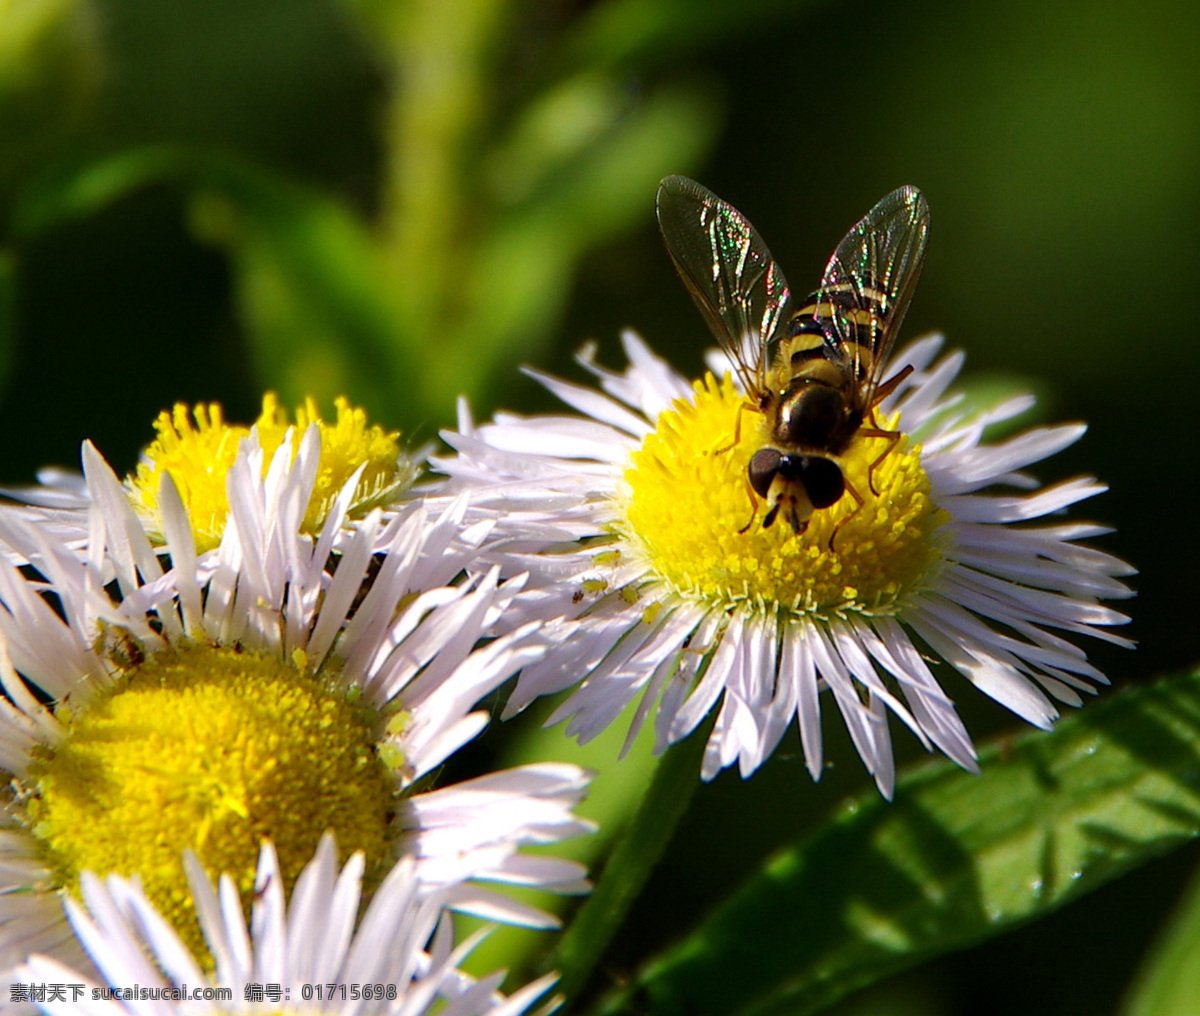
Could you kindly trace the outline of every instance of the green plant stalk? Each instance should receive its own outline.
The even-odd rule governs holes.
[[[392,94],[384,125],[386,159],[380,240],[387,274],[394,279],[410,336],[440,339],[423,343],[430,351],[444,350],[448,321],[455,311],[464,279],[469,276],[474,252],[463,248],[468,236],[479,233],[477,224],[469,228],[466,220],[477,215],[478,182],[470,177],[479,168],[470,153],[479,151],[481,128],[493,110],[495,63],[511,5],[510,0],[417,0],[391,6],[391,17],[378,19],[387,36],[382,44],[392,71]]]
[[[654,731],[648,723],[624,753],[627,730],[623,722],[615,722],[583,745],[568,740],[561,724],[546,728],[543,724],[566,695],[537,702],[522,715],[507,722],[509,733],[495,768],[502,769],[567,758],[594,773],[585,801],[575,810],[579,816],[597,823],[594,833],[552,845],[553,856],[583,862],[592,873],[599,870],[602,859],[609,856],[646,796],[661,757],[652,754]],[[509,971],[509,985],[523,984],[534,978],[557,934],[551,938],[547,931],[508,925],[495,927],[463,963],[467,972],[482,977],[502,968]],[[529,902],[558,915],[578,909],[582,902],[554,894],[530,892]],[[488,923],[478,918],[480,927]]]
[[[586,985],[588,979],[670,841],[700,782],[700,766],[711,725],[711,721],[668,750],[658,764],[653,780],[632,822],[610,857],[596,888],[565,931],[546,966],[561,973],[558,990],[569,999],[575,997]]]

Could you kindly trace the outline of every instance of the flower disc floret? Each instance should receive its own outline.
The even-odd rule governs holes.
[[[250,434],[250,427],[226,423],[221,405],[200,403],[193,407],[179,403],[155,420],[156,439],[146,448],[134,473],[125,482],[136,510],[153,532],[159,524],[158,488],[164,471],[174,480],[192,520],[198,550],[202,552],[219,545],[229,510],[226,488],[227,473],[236,458],[241,440]],[[333,500],[358,468],[363,468],[351,507],[351,517],[361,517],[412,484],[419,467],[402,452],[398,433],[367,424],[365,411],[340,398],[335,401],[336,419],[332,424],[322,418],[313,399],[309,398],[295,412],[295,427],[299,431],[316,422],[321,436],[321,464],[304,518],[304,532],[316,535],[330,510]],[[262,412],[254,424],[263,452],[264,472],[293,423],[273,392],[264,395]]]
[[[149,896],[178,929],[196,929],[181,854],[191,848],[209,871],[231,873],[246,903],[252,897],[256,860],[264,838],[276,843],[288,888],[328,829],[344,851],[364,850],[369,878],[378,875],[387,855],[392,779],[375,751],[372,714],[329,683],[268,655],[198,645],[155,654],[79,709],[59,709],[66,733],[53,747],[41,748],[29,772],[27,811],[31,827],[62,887],[76,892],[81,871],[139,876]]]
[[[719,383],[711,375],[695,383],[693,400],[678,400],[657,418],[656,428],[633,454],[624,478],[628,488],[620,531],[644,553],[650,572],[666,581],[676,592],[720,607],[748,603],[773,612],[825,617],[847,613],[895,614],[908,592],[922,586],[940,558],[938,530],[948,516],[934,504],[930,482],[920,463],[920,449],[902,437],[867,478],[871,465],[887,447],[885,439],[857,437],[838,461],[849,483],[865,501],[860,507],[848,491],[834,506],[814,513],[805,532],[797,534],[781,519],[767,529],[762,524],[766,507],[751,491],[746,477],[749,461],[757,450],[769,444],[770,422],[735,388],[728,376]]]

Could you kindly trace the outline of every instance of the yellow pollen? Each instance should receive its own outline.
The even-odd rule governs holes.
[[[143,451],[142,460],[125,482],[132,502],[154,536],[162,538],[157,494],[163,471],[172,475],[191,518],[198,551],[202,552],[219,545],[229,509],[226,491],[226,476],[237,455],[239,441],[249,435],[250,427],[226,423],[219,403],[197,403],[193,408],[178,402],[171,412],[161,412],[154,425],[158,437]],[[359,517],[398,494],[416,479],[419,467],[402,453],[398,434],[367,423],[365,411],[338,397],[335,422],[323,421],[312,398],[294,412],[296,435],[293,456],[298,450],[300,434],[315,421],[322,437],[320,467],[303,525],[306,533],[318,532],[340,490],[360,464],[367,463],[351,507],[351,516]],[[292,423],[274,393],[266,393],[256,426],[264,454],[264,472]]]
[[[762,525],[768,505],[751,492],[746,471],[753,453],[769,444],[770,422],[737,391],[728,376],[720,383],[710,375],[694,384],[695,401],[680,400],[659,416],[656,429],[630,458],[619,531],[639,550],[653,572],[681,595],[726,608],[743,602],[769,613],[826,617],[848,613],[889,614],[899,610],[906,594],[923,583],[941,558],[937,529],[949,518],[932,500],[930,483],[921,465],[919,448],[903,438],[873,471],[874,494],[867,476],[870,465],[887,447],[883,439],[856,436],[845,454],[837,459],[848,481],[865,501],[860,509],[848,491],[834,506],[814,511],[806,530],[798,536],[782,516],[768,529]],[[896,422],[880,420],[881,427],[890,428]]]
[[[196,645],[154,655],[69,717],[58,711],[67,732],[54,747],[40,750],[30,768],[24,794],[26,819],[60,888],[77,893],[81,871],[138,877],[149,896],[189,945],[205,954],[182,864],[182,851],[191,848],[211,875],[230,874],[247,905],[251,901],[260,843],[268,837],[275,845],[288,892],[325,831],[333,831],[342,858],[359,849],[366,853],[368,886],[378,883],[390,856],[389,822],[395,807],[395,782],[381,759],[369,711],[348,701],[343,689],[267,655]]]

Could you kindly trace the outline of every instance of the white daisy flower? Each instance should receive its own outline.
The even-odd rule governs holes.
[[[158,492],[162,476],[169,472],[187,510],[198,552],[212,551],[219,544],[228,518],[227,476],[238,455],[241,440],[252,433],[265,452],[265,468],[293,425],[273,392],[263,396],[262,411],[252,427],[227,422],[218,403],[176,404],[170,412],[162,411],[154,423],[156,438],[142,451],[137,468],[122,480],[125,491],[154,546],[163,547],[164,535]],[[367,423],[365,411],[340,398],[336,400],[334,421],[325,421],[311,397],[293,413],[297,432],[315,424],[320,435],[321,465],[314,480],[301,524],[303,532],[315,537],[351,475],[359,477],[345,512],[347,520],[362,519],[372,508],[389,506],[417,480],[427,448],[409,455],[402,447],[399,434]],[[9,513],[45,526],[57,541],[82,549],[87,544],[89,491],[82,474],[53,466],[38,471],[36,486],[0,487],[0,493],[17,503],[0,507],[0,514]],[[11,548],[0,548],[18,563],[23,563]]]
[[[579,686],[549,721],[569,718],[568,733],[591,739],[639,697],[629,739],[653,713],[658,751],[688,735],[713,708],[720,709],[702,763],[704,779],[736,762],[747,776],[772,752],[795,716],[812,778],[823,771],[820,692],[829,691],[868,770],[888,797],[895,782],[888,713],[900,719],[928,749],[938,748],[966,769],[977,769],[971,740],[926,656],[937,654],[989,695],[1038,727],[1048,727],[1059,713],[1053,701],[1077,705],[1104,677],[1060,631],[1130,644],[1105,630],[1128,619],[1098,601],[1131,595],[1117,577],[1133,573],[1123,561],[1078,543],[1108,531],[1100,526],[1063,519],[1062,510],[1105,489],[1089,477],[1042,488],[1020,471],[1068,446],[1084,433],[1083,425],[1040,427],[995,444],[984,443],[985,428],[1028,410],[1032,398],[1011,399],[983,414],[956,414],[948,389],[962,363],[957,353],[935,361],[941,338],[925,338],[897,356],[885,378],[907,363],[914,370],[878,408],[880,425],[907,434],[874,469],[880,441],[858,435],[840,463],[865,502],[858,510],[850,497],[814,514],[806,530],[748,524],[761,510],[746,481],[749,458],[767,442],[765,417],[750,411],[725,359],[714,353],[714,377],[690,384],[631,334],[624,336],[630,368],[620,375],[597,367],[587,352],[580,361],[598,377],[602,391],[534,374],[581,416],[524,417],[506,414],[477,427],[463,408],[458,432],[444,435],[458,455],[432,461],[448,477],[447,492],[471,491],[470,519],[494,522],[488,551],[479,559],[531,577],[505,617],[513,624],[543,618],[555,649],[522,671],[507,712],[520,710],[536,697]]]
[[[8,1002],[54,1016],[104,1016],[291,1012],[348,1016],[361,1013],[413,1016],[429,1012],[515,1016],[527,1010],[554,982],[553,976],[541,978],[506,998],[498,990],[503,970],[479,981],[456,969],[480,938],[476,935],[456,949],[444,899],[422,886],[411,860],[400,861],[374,892],[362,918],[358,919],[366,860],[358,851],[338,873],[332,836],[325,836],[285,902],[285,878],[272,844],[265,842],[260,853],[249,927],[245,921],[238,885],[225,875],[216,889],[193,853],[186,856],[187,878],[209,955],[197,956],[137,883],[114,875],[102,880],[86,871],[81,879],[82,905],[69,898],[64,902],[72,929],[103,980],[46,955],[33,955],[5,977]]]
[[[289,886],[327,829],[347,851],[365,851],[367,887],[373,887],[399,858],[412,857],[418,882],[443,889],[453,907],[494,919],[546,927],[555,920],[491,887],[507,884],[578,893],[588,887],[580,864],[521,853],[523,845],[551,843],[591,830],[571,812],[585,791],[588,775],[572,765],[537,764],[431,791],[433,771],[488,723],[474,705],[547,649],[533,622],[481,644],[523,584],[521,579],[500,582],[496,570],[459,581],[491,523],[462,527],[462,502],[430,520],[421,506],[386,523],[377,511],[351,529],[344,520],[358,475],[348,478],[315,539],[302,533],[302,522],[320,464],[320,434],[310,425],[293,456],[290,433],[263,470],[263,448],[247,438],[229,474],[230,522],[216,551],[197,556],[191,523],[169,476],[160,485],[165,559],[155,550],[116,476],[89,445],[84,450],[90,532],[83,553],[54,541],[44,527],[0,514],[0,537],[37,571],[35,579],[0,561],[0,712],[0,765],[12,779],[0,833],[0,964],[69,946],[58,897],[76,886],[83,870],[138,876],[147,894],[181,932],[193,922],[179,858],[191,848],[211,870],[230,872],[247,903],[251,898],[258,845],[272,839]]]

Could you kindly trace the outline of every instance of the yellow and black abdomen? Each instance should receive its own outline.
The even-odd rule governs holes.
[[[889,306],[887,294],[874,288],[841,283],[813,293],[802,307],[793,313],[786,326],[780,349],[780,366],[786,351],[786,365],[794,373],[799,373],[816,360],[825,360],[834,365],[843,379],[843,385],[861,386],[874,374],[877,354],[884,340]]]

